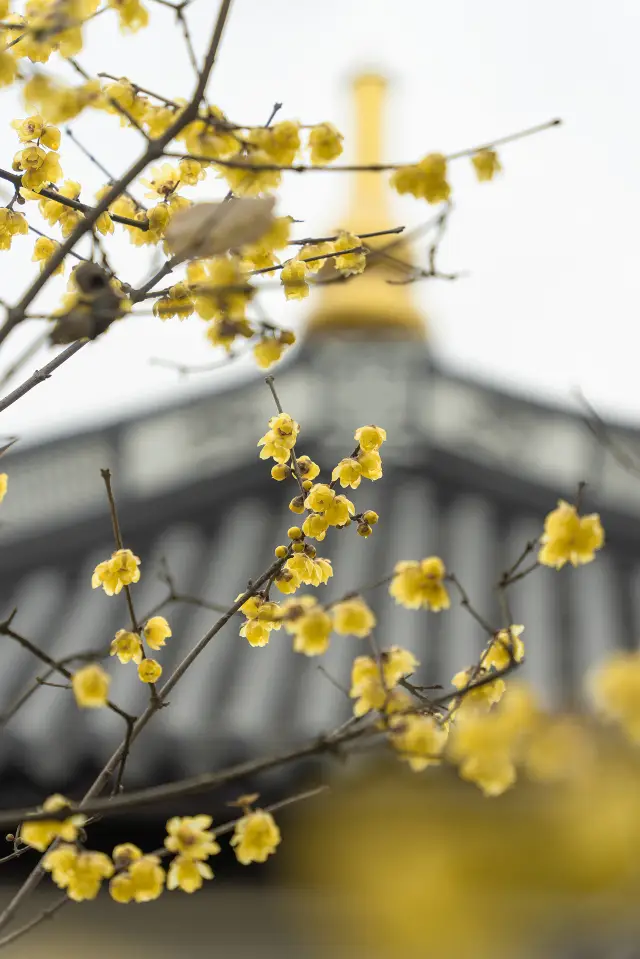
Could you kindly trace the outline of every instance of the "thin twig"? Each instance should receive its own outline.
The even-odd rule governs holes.
[[[0,949],[14,942],[45,920],[50,918],[66,904],[72,902],[65,893],[61,898],[57,899],[54,904],[48,907],[27,923],[0,939]]]

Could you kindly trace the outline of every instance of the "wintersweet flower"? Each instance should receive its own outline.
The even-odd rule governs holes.
[[[402,561],[396,564],[393,579],[389,588],[389,592],[396,602],[410,609],[426,608],[436,612],[450,607],[450,600],[443,582],[446,572],[444,564],[439,557],[429,557],[419,562],[415,561]]]
[[[283,286],[286,299],[301,299],[306,298],[309,294],[309,286],[305,279],[308,271],[307,264],[302,260],[294,258],[287,261],[280,273],[280,280]]]
[[[620,652],[613,655],[589,675],[587,683],[591,698],[602,717],[619,725],[632,742],[640,744],[640,652]]]
[[[170,891],[178,888],[187,893],[193,893],[202,887],[204,879],[212,879],[214,875],[213,871],[207,863],[182,856],[178,856],[173,859],[168,871],[166,885]]]
[[[604,534],[599,515],[595,513],[580,517],[575,506],[560,500],[556,509],[549,513],[545,519],[544,531],[541,541],[542,545],[537,558],[541,564],[561,569],[568,561],[574,566],[591,562],[595,557],[595,552],[604,545]]]
[[[138,666],[138,676],[143,683],[152,684],[157,682],[162,673],[162,667],[155,659],[145,658]]]
[[[314,126],[309,135],[308,141],[311,154],[311,162],[315,165],[321,165],[328,164],[342,154],[343,150],[342,145],[343,137],[333,124],[326,122]]]
[[[390,738],[393,746],[414,772],[421,772],[430,765],[436,765],[440,763],[448,738],[448,728],[433,716],[415,714],[400,715],[390,724],[393,731]]]
[[[367,636],[376,625],[376,617],[365,601],[360,597],[354,597],[336,604],[332,609],[334,630],[340,635],[353,635],[361,638]]]
[[[378,450],[387,437],[386,431],[381,427],[374,425],[369,425],[358,428],[355,432],[354,438],[359,444],[361,450],[365,452],[370,452],[374,450]]]
[[[220,852],[220,847],[215,840],[215,835],[210,829],[212,822],[212,817],[208,815],[199,815],[192,817],[173,817],[166,822],[167,834],[164,841],[164,845],[169,851],[190,859],[205,860],[210,856]]]
[[[109,687],[111,680],[110,676],[97,664],[89,664],[74,673],[71,680],[72,688],[78,706],[82,708],[101,708],[107,704]]]
[[[236,825],[231,844],[235,849],[236,857],[241,864],[246,865],[252,862],[265,862],[268,856],[274,853],[281,840],[280,831],[271,813],[258,809],[251,812],[240,820]]]
[[[472,156],[471,160],[479,182],[491,181],[497,173],[501,171],[502,167],[497,154],[494,150],[489,149],[485,149],[479,151]]]
[[[92,588],[102,587],[106,594],[110,596],[119,594],[123,587],[139,582],[140,572],[139,568],[140,560],[130,549],[120,549],[113,553],[111,558],[97,565],[92,578]]]
[[[111,656],[117,655],[119,661],[123,664],[133,661],[137,665],[142,661],[142,647],[140,639],[138,635],[132,632],[122,629],[117,631],[115,638],[111,641],[110,652]]]
[[[20,830],[20,836],[23,842],[42,853],[55,839],[61,839],[67,842],[74,842],[78,836],[79,828],[85,823],[85,817],[80,814],[76,814],[66,819],[56,819],[22,823]],[[70,805],[69,800],[59,794],[54,794],[46,799],[42,806],[43,812],[56,812]]]
[[[499,630],[493,638],[487,651],[484,655],[482,661],[483,666],[487,668],[493,666],[497,670],[504,670],[513,662],[518,663],[523,660],[525,652],[524,642],[519,638],[524,630],[524,625],[512,625],[507,629]]]
[[[324,654],[327,650],[332,629],[332,618],[322,607],[317,606],[294,621],[294,640],[293,647],[295,652],[300,652],[307,656],[315,656]]]
[[[337,465],[332,472],[332,482],[339,482],[342,488],[349,487],[355,489],[360,485],[362,476],[362,468],[358,460],[351,458],[343,458]]]
[[[153,650],[157,650],[164,646],[166,639],[172,636],[172,631],[166,619],[161,616],[150,617],[143,629],[143,634],[148,646]]]

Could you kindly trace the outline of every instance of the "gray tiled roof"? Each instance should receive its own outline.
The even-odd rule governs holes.
[[[640,631],[640,484],[605,455],[575,414],[512,397],[442,372],[415,345],[360,343],[325,344],[300,354],[277,373],[283,405],[304,424],[299,447],[328,468],[351,447],[353,427],[374,420],[389,428],[384,478],[353,493],[358,507],[378,509],[382,518],[372,537],[364,541],[351,529],[328,536],[320,552],[333,558],[336,581],[318,592],[328,599],[381,578],[398,559],[440,554],[464,584],[475,606],[500,626],[494,587],[498,575],[541,530],[541,520],[560,496],[573,497],[578,480],[588,480],[586,508],[601,510],[608,543],[593,565],[577,570],[537,570],[510,593],[514,620],[526,624],[527,663],[524,670],[551,703],[577,697],[583,671],[616,646],[635,647]],[[18,444],[6,460],[11,489],[2,507],[0,570],[4,611],[18,607],[14,627],[57,659],[81,650],[105,648],[117,629],[127,625],[125,602],[90,589],[91,570],[114,549],[99,468],[112,467],[124,540],[143,560],[141,583],[134,590],[140,617],[167,593],[155,573],[165,557],[181,591],[227,604],[269,563],[293,518],[287,507],[291,490],[269,480],[269,466],[257,460],[255,445],[271,412],[270,396],[258,377],[231,390],[212,392],[180,406],[21,452]],[[254,650],[238,634],[238,619],[226,626],[187,673],[159,715],[136,743],[128,783],[188,774],[295,742],[326,730],[349,714],[349,700],[319,671],[317,661],[293,653],[285,631],[273,633],[269,646]],[[122,721],[107,711],[79,713],[70,693],[44,687],[5,727],[0,743],[0,769],[16,771],[41,788],[56,788],[103,763],[122,734]],[[444,683],[476,658],[485,637],[460,605],[441,615],[411,612],[395,605],[383,590],[369,596],[379,618],[379,642],[406,645],[419,656],[424,683]],[[216,619],[216,613],[181,604],[168,610],[174,635],[160,655],[166,675]],[[6,710],[40,671],[29,654],[5,637],[0,675],[0,711]],[[136,713],[145,695],[133,668],[111,661],[113,700]],[[350,666],[363,641],[336,637],[321,664],[339,684],[348,685]],[[640,435],[617,427],[611,433],[631,450],[640,449]]]
[[[319,671],[316,660],[294,654],[285,631],[273,633],[268,647],[253,650],[238,634],[238,618],[222,629],[171,696],[171,701],[137,743],[128,783],[194,772],[271,749],[281,748],[330,728],[349,714],[348,699]],[[524,505],[517,510],[488,488],[464,491],[436,472],[432,463],[412,470],[396,469],[378,484],[368,484],[353,494],[360,505],[379,510],[382,519],[373,536],[364,541],[351,529],[329,535],[320,552],[332,557],[337,580],[318,592],[326,600],[376,580],[401,559],[440,553],[464,584],[474,602],[494,623],[499,624],[493,588],[497,575],[539,531],[538,515]],[[525,622],[528,658],[524,671],[553,703],[576,692],[582,672],[615,645],[633,645],[640,632],[640,610],[636,598],[640,559],[627,544],[612,544],[592,565],[578,570],[538,570],[511,591],[515,621]],[[184,490],[174,518],[158,536],[136,527],[128,516],[123,524],[127,542],[143,556],[143,576],[133,595],[140,615],[166,594],[155,573],[164,556],[179,586],[211,601],[229,602],[266,565],[292,518],[287,506],[289,491],[270,483],[268,499],[258,489],[235,493],[230,483],[212,485],[208,510],[189,508],[190,490]],[[109,598],[89,587],[93,566],[113,549],[106,534],[96,548],[68,557],[62,569],[50,563],[18,580],[9,606],[19,607],[14,627],[59,659],[79,650],[104,648],[117,629],[127,625],[124,598]],[[70,693],[45,687],[8,723],[0,748],[0,764],[21,767],[34,782],[48,789],[72,779],[78,767],[95,767],[109,756],[122,731],[120,719],[107,711],[79,713]],[[408,611],[395,605],[383,589],[368,595],[379,618],[379,642],[406,645],[422,660],[421,680],[446,684],[454,672],[475,660],[485,637],[459,604],[441,615]],[[175,605],[168,614],[175,634],[159,656],[167,673],[215,620],[216,613],[189,605]],[[8,705],[40,670],[28,654],[5,638],[0,687],[1,702]],[[132,667],[111,661],[112,699],[133,713],[139,710],[145,694]],[[338,683],[348,685],[351,661],[363,648],[361,640],[335,637],[321,664]]]

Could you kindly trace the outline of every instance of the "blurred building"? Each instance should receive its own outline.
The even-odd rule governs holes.
[[[379,253],[362,277],[316,289],[301,346],[275,373],[283,405],[303,426],[298,448],[329,469],[353,447],[353,428],[372,421],[387,428],[383,481],[363,484],[354,495],[359,508],[378,510],[382,521],[365,541],[351,529],[327,538],[321,553],[332,557],[336,580],[321,590],[326,600],[379,579],[400,559],[440,554],[486,617],[499,625],[495,586],[498,576],[541,531],[541,520],[561,496],[573,501],[579,481],[588,481],[584,509],[602,511],[608,542],[597,562],[579,572],[538,570],[510,592],[514,621],[526,623],[527,657],[525,672],[551,703],[577,697],[583,671],[615,646],[633,647],[640,632],[640,481],[620,466],[577,415],[448,373],[429,352],[428,323],[413,301],[405,262],[412,256],[410,240]],[[92,569],[114,549],[100,468],[111,468],[125,543],[142,558],[142,579],[134,592],[139,617],[168,595],[159,575],[165,562],[179,591],[225,607],[267,566],[291,522],[289,485],[271,482],[268,465],[257,459],[256,443],[274,409],[262,376],[257,372],[228,389],[210,391],[189,402],[21,451],[19,445],[6,458],[12,486],[2,508],[0,560],[5,613],[16,607],[14,628],[59,661],[77,652],[106,648],[116,630],[127,626],[125,603],[90,588]],[[310,659],[292,653],[287,635],[275,632],[268,647],[253,650],[239,635],[235,619],[215,638],[135,745],[126,785],[176,778],[300,742],[337,724],[349,714],[350,702]],[[79,714],[71,695],[45,686],[7,722],[0,740],[0,769],[17,796],[80,789],[111,754],[123,731],[118,717],[104,710]],[[422,663],[421,682],[447,684],[454,672],[475,661],[486,637],[456,602],[447,614],[412,613],[392,603],[384,590],[369,595],[379,619],[380,643],[396,642],[413,650]],[[369,163],[379,157],[385,83],[367,75],[355,83],[359,158]],[[174,635],[160,655],[166,675],[215,620],[216,612],[185,601],[165,607]],[[392,226],[380,176],[360,173],[343,225],[360,233]],[[0,704],[5,715],[43,669],[22,647],[3,637]],[[321,666],[340,684],[346,685],[359,640],[339,638],[334,641]],[[112,698],[132,712],[139,711],[142,691],[134,668],[113,668]],[[611,426],[607,439],[640,455],[640,435]],[[378,251],[389,237],[370,242]]]

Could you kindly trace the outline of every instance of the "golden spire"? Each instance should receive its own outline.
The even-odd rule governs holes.
[[[344,282],[329,283],[316,293],[317,304],[307,323],[309,333],[316,336],[348,331],[361,336],[386,338],[425,339],[425,323],[413,300],[409,286],[389,284],[388,280],[398,280],[406,276],[406,271],[384,258],[375,256],[362,274]],[[382,161],[383,112],[387,83],[383,77],[367,73],[356,78],[353,85],[356,120],[356,163],[365,165]],[[397,226],[391,219],[387,199],[389,192],[388,175],[384,173],[360,172],[355,174],[342,174],[354,178],[349,212],[335,225],[355,233],[366,233]],[[383,248],[396,238],[392,235],[365,241],[373,250]],[[411,253],[408,243],[388,251],[409,262]],[[318,279],[323,279],[328,270],[324,269]]]

